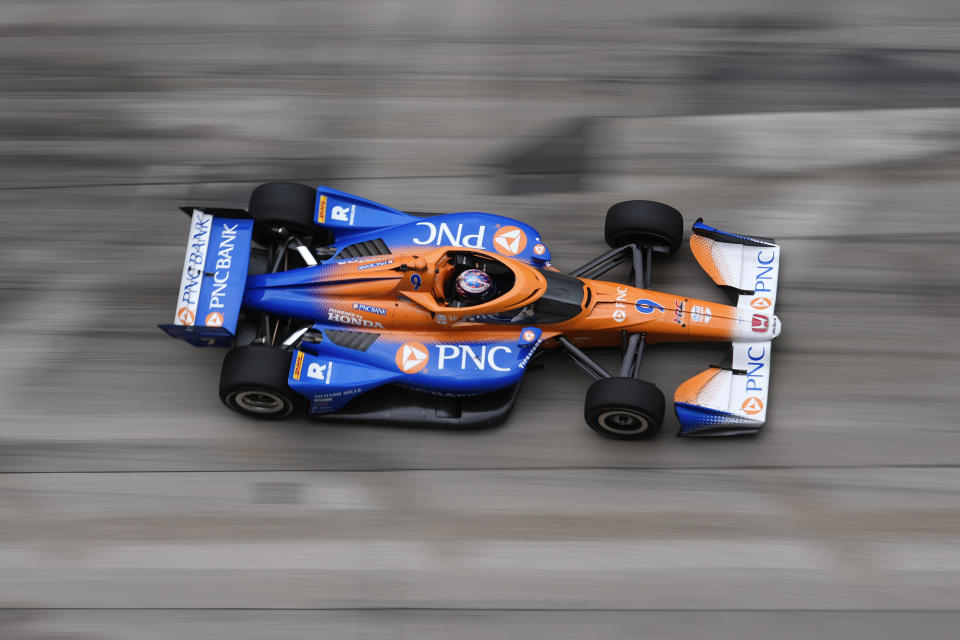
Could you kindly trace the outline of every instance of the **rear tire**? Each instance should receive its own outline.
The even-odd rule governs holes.
[[[683,234],[683,217],[675,208],[659,202],[635,200],[617,203],[608,209],[605,224],[605,239],[609,246],[615,248],[634,243],[641,245],[658,246],[666,248],[669,254],[675,252],[681,245]]]
[[[659,430],[663,421],[665,402],[663,394],[654,384],[633,378],[612,377],[595,381],[587,391],[584,408],[584,419],[591,428],[604,436],[615,439],[632,440],[652,438]]]
[[[317,193],[315,189],[298,183],[286,182],[273,182],[260,185],[251,194],[248,211],[254,220],[253,239],[266,248],[272,240],[271,230],[282,227],[299,236],[312,237],[317,241],[313,244],[327,245],[331,240],[329,231],[317,226],[314,221]]]
[[[254,418],[276,420],[288,417],[304,407],[304,398],[289,388],[287,382],[291,359],[291,352],[260,344],[253,344],[235,348],[228,352],[223,363],[219,388],[220,398],[226,406],[237,412]]]

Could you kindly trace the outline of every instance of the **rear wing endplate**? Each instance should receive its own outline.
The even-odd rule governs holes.
[[[173,324],[162,324],[158,326],[173,337],[183,339],[196,346],[229,346],[236,331],[248,271],[253,221],[240,210],[206,209],[192,208],[191,223]]]

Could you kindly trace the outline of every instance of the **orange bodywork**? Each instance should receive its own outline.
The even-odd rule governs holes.
[[[490,339],[502,334],[507,339],[513,338],[522,326],[536,326],[543,330],[543,338],[547,340],[562,334],[581,347],[620,346],[624,333],[646,333],[646,342],[727,341],[744,328],[740,310],[732,306],[600,280],[578,279],[584,285],[580,312],[560,322],[540,323],[535,320],[494,323],[481,320],[480,316],[521,310],[539,300],[547,290],[548,282],[541,271],[525,263],[487,251],[440,248],[425,254],[381,256],[339,264],[331,275],[336,282],[335,293],[326,299],[332,309],[363,318],[388,331],[415,332],[439,337],[454,330],[460,339]],[[513,272],[514,285],[492,300],[468,307],[449,306],[444,295],[454,274],[451,254],[466,253],[503,264]],[[369,306],[377,307],[376,313],[364,311]]]

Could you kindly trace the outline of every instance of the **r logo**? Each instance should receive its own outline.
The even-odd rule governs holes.
[[[769,308],[771,305],[771,301],[767,298],[763,297],[759,297],[754,299],[749,303],[751,307],[757,310],[763,310]]]
[[[424,345],[418,342],[406,342],[396,352],[395,360],[398,367],[402,372],[409,374],[417,373],[427,366],[429,359],[429,351]]]
[[[742,403],[742,410],[749,415],[755,415],[763,411],[764,405],[763,401],[756,397],[749,397]]]
[[[525,247],[527,239],[523,231],[519,228],[515,226],[507,226],[501,228],[494,234],[493,239],[494,248],[500,253],[507,256],[511,256],[521,253]]]

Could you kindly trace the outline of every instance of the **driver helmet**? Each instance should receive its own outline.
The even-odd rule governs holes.
[[[477,302],[485,300],[492,296],[494,289],[492,278],[484,271],[477,269],[468,269],[459,275],[456,282],[456,291],[463,300]]]

